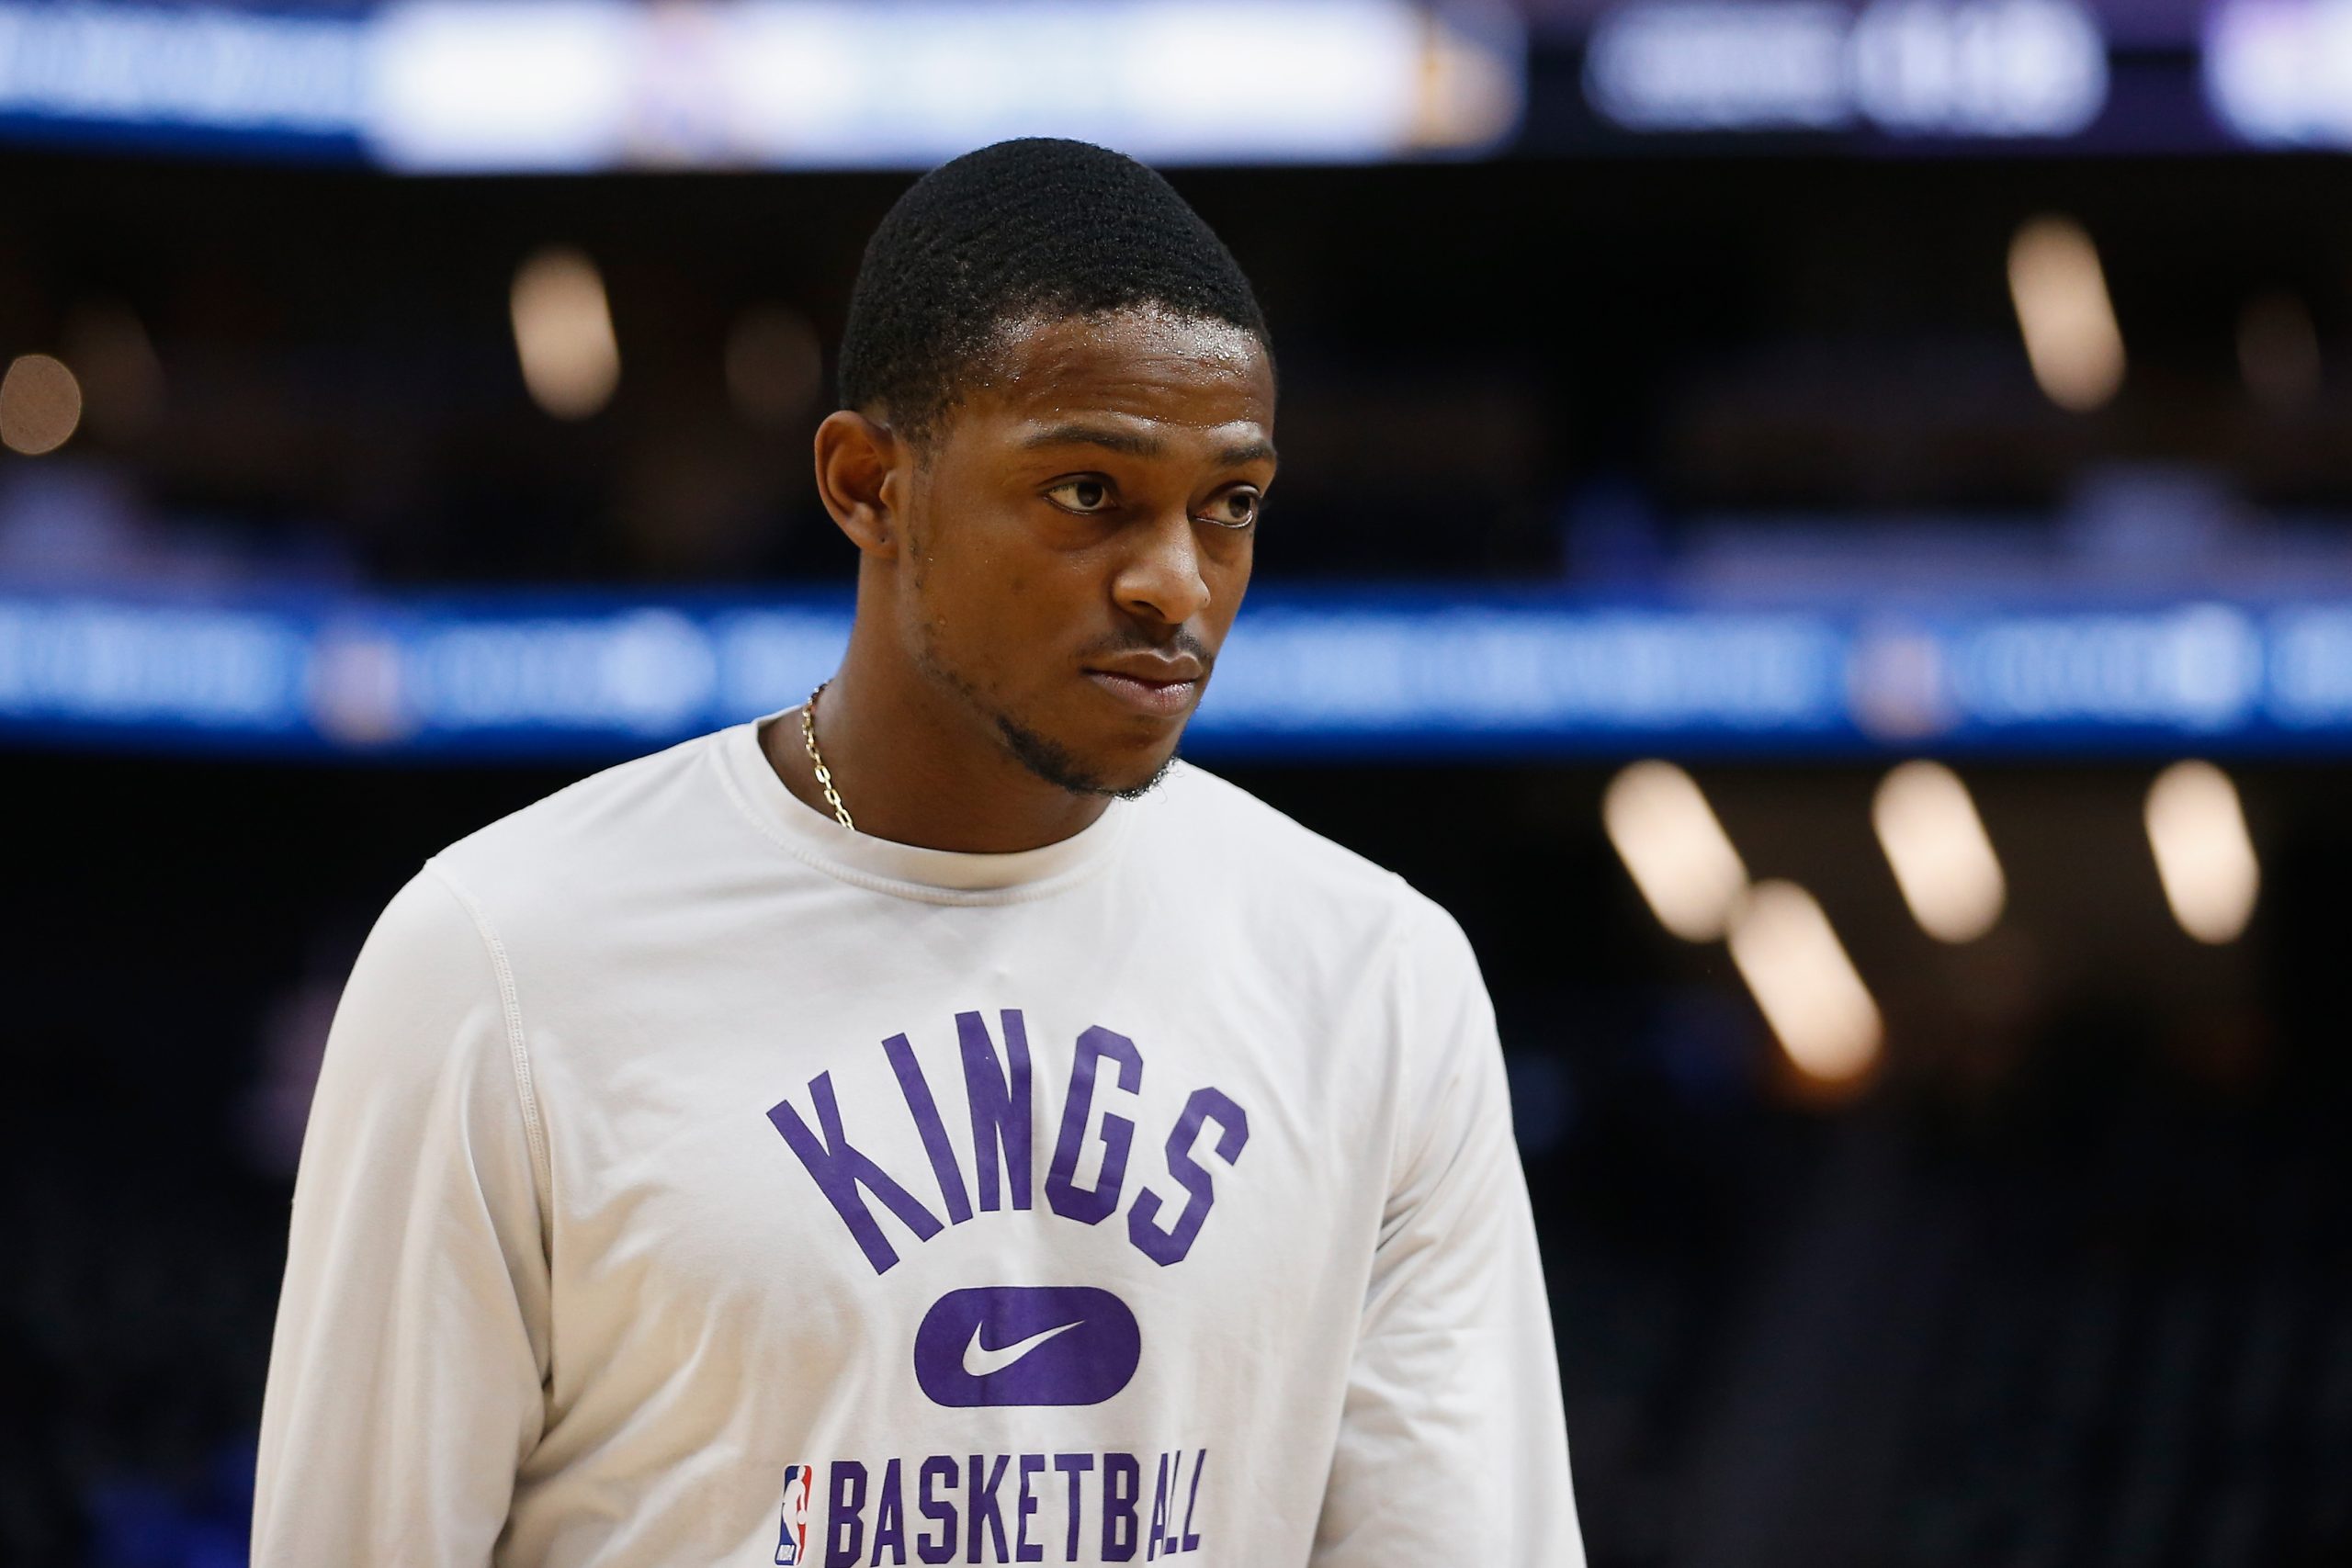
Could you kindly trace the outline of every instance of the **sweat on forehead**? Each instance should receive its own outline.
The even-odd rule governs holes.
[[[945,164],[916,182],[888,212],[870,241],[854,289],[840,353],[840,398],[843,406],[883,414],[906,434],[922,435],[973,377],[989,372],[1008,324],[1154,307],[1174,318],[1226,322],[1266,344],[1266,325],[1250,284],[1225,245],[1160,175],[1124,155],[1079,141],[1025,139],[995,144]]]
[[[1067,315],[1033,315],[1000,321],[977,348],[954,380],[953,400],[1024,380],[1040,386],[1096,380],[1108,372],[1149,373],[1172,367],[1192,376],[1244,374],[1266,357],[1261,341],[1247,330],[1216,319],[1179,314],[1156,302],[1114,310]]]

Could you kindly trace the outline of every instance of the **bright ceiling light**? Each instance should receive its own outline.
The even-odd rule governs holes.
[[[1646,761],[1628,766],[1608,785],[1603,803],[1604,829],[1650,908],[1670,932],[1689,942],[1705,942],[1720,937],[1747,884],[1747,870],[1697,784],[1680,768],[1662,761]]]
[[[1838,130],[1863,122],[1897,134],[2056,138],[2075,134],[2098,117],[2109,99],[2108,48],[2098,19],[2077,0],[1629,0],[1600,6],[1585,51],[1584,93],[1603,118],[1637,131]]]
[[[1937,940],[1956,943],[1973,941],[1987,932],[1999,918],[2006,897],[2005,875],[1966,785],[1950,768],[1929,761],[1912,761],[1889,772],[1873,795],[1872,824],[1905,902],[1922,928]]]
[[[2067,218],[2045,217],[2028,222],[2015,235],[2008,254],[2008,283],[2033,375],[2050,400],[2070,412],[2087,412],[2109,401],[2122,384],[2126,362],[2125,348],[2095,243],[2081,225]]]
[[[2212,0],[2206,6],[2201,54],[2207,99],[2221,125],[2241,137],[2263,146],[2352,147],[2352,6],[2344,0]]]
[[[2259,868],[2236,788],[2226,773],[2210,762],[2188,760],[2166,769],[2153,784],[2144,805],[2145,823],[2165,897],[2176,919],[2190,936],[2207,944],[2227,943],[2241,935],[2252,915],[2259,888]]]
[[[1825,1083],[1849,1083],[1869,1070],[1878,1059],[1884,1033],[1880,1011],[1816,900],[1801,887],[1784,881],[1758,884],[1743,901],[1728,933],[1732,959],[1792,1064],[1805,1077]]]
[[[46,354],[28,354],[16,357],[0,378],[0,443],[27,457],[51,453],[70,439],[82,421],[83,395],[74,373],[62,361]]]
[[[577,250],[557,247],[537,252],[519,268],[511,291],[511,316],[522,373],[532,398],[551,416],[565,420],[582,420],[600,411],[612,397],[620,375],[620,360],[604,282],[594,262]]]

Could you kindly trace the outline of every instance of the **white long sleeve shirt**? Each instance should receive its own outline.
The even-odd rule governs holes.
[[[368,1564],[631,1568],[1192,1561],[1231,1568],[1572,1568],[1581,1562],[1547,1309],[1488,998],[1459,928],[1400,881],[1190,766],[1061,844],[1004,856],[930,852],[852,833],[792,797],[745,724],[600,773],[446,849],[391,901],[361,953],[335,1019],[302,1153],[263,1425],[254,1550],[258,1568]]]

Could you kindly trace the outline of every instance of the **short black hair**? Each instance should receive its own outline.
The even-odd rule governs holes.
[[[844,408],[884,411],[899,432],[921,441],[959,395],[964,378],[1008,321],[1082,315],[1147,305],[1235,325],[1271,348],[1261,308],[1244,273],[1218,237],[1159,174],[1121,153],[1077,141],[1034,138],[999,142],[951,160],[917,180],[890,209],[868,243],[853,292],[839,353],[839,394]]]

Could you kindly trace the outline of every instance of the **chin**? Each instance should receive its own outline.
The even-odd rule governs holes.
[[[1130,781],[1107,789],[1103,792],[1126,799],[1137,798],[1157,788],[1175,764],[1178,753],[1172,747],[1160,754],[1147,769],[1136,773]]]
[[[999,728],[1012,755],[1035,775],[1071,793],[1134,798],[1147,793],[1160,782],[1176,760],[1176,737],[1157,740],[1148,748],[1070,744],[1000,716]]]

